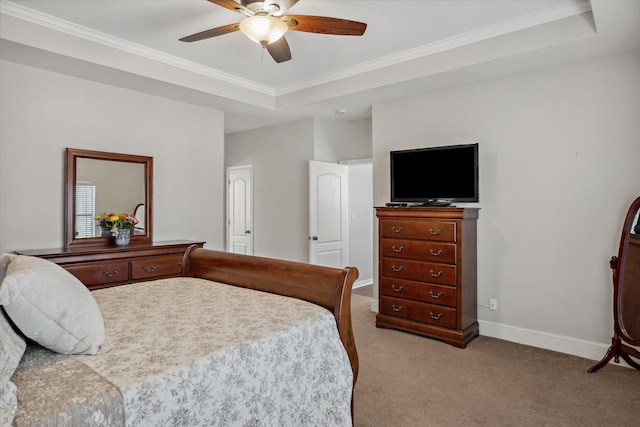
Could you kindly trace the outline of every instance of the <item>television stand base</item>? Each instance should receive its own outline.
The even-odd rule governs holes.
[[[435,200],[433,201],[432,201],[421,203],[414,205],[415,206],[436,207],[446,207],[451,206],[451,202],[447,201],[439,201]]]

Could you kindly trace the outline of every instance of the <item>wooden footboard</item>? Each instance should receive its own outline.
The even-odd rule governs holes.
[[[353,334],[351,315],[351,299],[352,285],[359,275],[356,267],[347,267],[343,269],[337,269],[296,262],[236,254],[200,248],[195,245],[187,249],[183,262],[183,276],[196,277],[228,284],[301,299],[321,306],[331,311],[334,315],[341,340],[350,360],[355,384],[358,373],[359,362]]]

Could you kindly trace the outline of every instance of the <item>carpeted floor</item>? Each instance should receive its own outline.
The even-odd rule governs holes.
[[[439,341],[399,331],[375,328],[375,313],[370,311],[371,297],[354,294],[352,301],[354,332],[360,360],[360,369],[355,391],[355,427],[382,426],[387,427],[438,426],[640,426],[640,371],[610,364],[596,373],[588,374],[587,370],[595,361],[482,336],[471,342],[466,349],[460,349]]]

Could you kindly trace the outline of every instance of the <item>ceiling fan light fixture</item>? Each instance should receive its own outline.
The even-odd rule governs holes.
[[[272,43],[280,39],[288,30],[288,25],[280,19],[267,15],[255,15],[245,19],[239,25],[240,31],[246,35],[250,39],[258,44],[265,45]]]

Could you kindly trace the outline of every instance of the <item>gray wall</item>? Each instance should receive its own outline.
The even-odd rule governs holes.
[[[309,221],[308,196],[308,160],[315,160],[337,163],[342,160],[371,158],[371,119],[366,119],[349,122],[337,122],[330,120],[304,119],[298,121],[225,135],[225,161],[227,166],[254,164],[254,254],[303,262],[308,262],[309,257],[308,246]],[[372,214],[372,198],[371,165],[369,165],[369,178],[363,182],[362,176],[366,171],[366,165],[358,165],[362,170],[348,173],[359,193],[351,200],[350,210],[355,212],[350,221],[350,264],[358,267],[361,272],[359,281],[370,282],[372,277],[372,239],[370,229],[373,220],[365,217],[363,211]]]
[[[370,118],[344,122],[325,119],[316,119],[314,131],[314,160],[335,163],[341,161],[359,159],[371,158],[372,154],[372,123]]]
[[[188,239],[206,240],[208,247],[220,249],[224,248],[224,191],[224,133],[222,112],[110,86],[6,61],[0,61],[0,227],[0,251],[61,247],[63,243],[64,157],[65,147],[152,156],[154,160],[154,240]]]
[[[314,119],[306,119],[297,121],[226,135],[225,164],[231,166],[254,164],[254,194],[254,223],[253,234],[255,255],[304,262],[308,262],[308,161],[313,158],[314,132]]]
[[[480,143],[480,214],[478,234],[478,301],[487,305],[490,297],[498,299],[498,312],[479,307],[480,333],[594,358],[601,358],[613,332],[611,274],[608,261],[616,252],[624,215],[630,203],[640,192],[640,119],[640,53],[629,54],[470,85],[453,89],[375,105],[373,115],[374,204],[381,205],[389,200],[389,167],[388,154],[389,150],[475,142]]]

